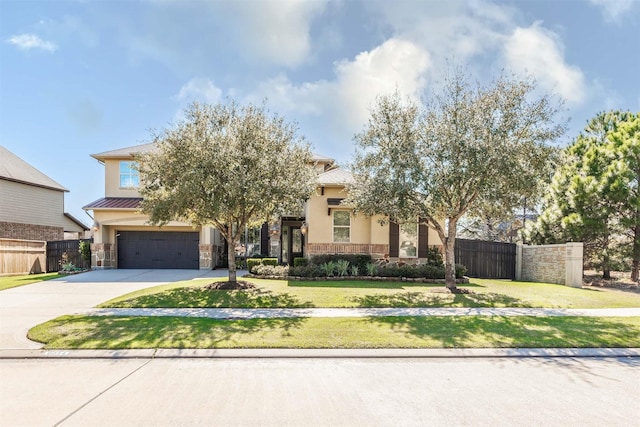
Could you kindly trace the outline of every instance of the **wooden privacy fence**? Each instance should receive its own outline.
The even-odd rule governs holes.
[[[84,240],[71,240],[51,241],[47,242],[46,257],[46,266],[47,272],[56,272],[62,270],[63,265],[67,263],[71,263],[78,268],[86,269],[91,268],[90,261],[86,261],[80,256],[79,247],[81,241],[91,242],[90,238]]]
[[[15,239],[8,239],[2,238],[0,241],[0,275],[39,273],[45,272],[46,242],[42,241],[38,241]]]
[[[516,244],[508,243],[462,239],[456,239],[455,252],[455,262],[466,266],[468,276],[478,278],[515,279],[516,274]]]

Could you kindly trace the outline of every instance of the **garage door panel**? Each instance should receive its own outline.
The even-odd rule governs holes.
[[[134,231],[120,231],[117,238],[118,268],[127,269],[199,269],[199,234],[195,232],[156,232]]]

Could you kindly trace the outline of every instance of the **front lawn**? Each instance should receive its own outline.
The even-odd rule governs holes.
[[[29,331],[29,339],[45,343],[46,349],[122,349],[145,348],[505,348],[640,347],[640,317],[612,318],[577,317],[505,317],[497,316],[341,318],[252,319],[227,321],[202,318],[162,317],[113,317],[63,316],[35,327]]]
[[[4,276],[0,277],[0,291],[7,289],[26,285],[41,281],[49,280],[57,278],[63,276],[56,272],[56,273],[31,274],[27,275],[11,276]]]
[[[574,288],[558,285],[526,282],[474,279],[470,283],[459,287],[471,290],[471,294],[449,294],[437,292],[443,290],[443,285],[402,282],[362,281],[300,281],[245,279],[256,285],[257,289],[241,291],[213,291],[204,288],[212,279],[198,279],[150,288],[124,295],[100,305],[106,308],[154,307],[163,308],[262,308],[353,307],[529,307],[552,308],[611,308],[640,307],[640,294],[582,288]]]

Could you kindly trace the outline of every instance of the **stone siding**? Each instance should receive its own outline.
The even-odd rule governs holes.
[[[199,269],[204,270],[210,270],[214,268],[216,264],[215,256],[217,252],[217,246],[209,244],[199,244]]]
[[[0,222],[0,238],[39,241],[49,241],[64,240],[64,228],[60,227],[41,225],[10,222]]]
[[[116,264],[117,260],[115,250],[115,245],[110,243],[92,243],[91,248],[92,258],[91,265],[93,269],[109,269],[116,268]]]
[[[530,245],[517,245],[516,276],[517,280],[559,284],[576,287],[582,286],[582,266],[583,248],[582,243],[569,243],[565,244],[528,246]]]

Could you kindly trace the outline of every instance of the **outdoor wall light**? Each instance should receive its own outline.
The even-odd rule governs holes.
[[[99,230],[100,226],[100,224],[96,221],[95,221],[92,226],[92,229],[97,232]]]
[[[278,223],[275,223],[271,225],[270,229],[270,233],[272,236],[276,236],[279,235],[280,231],[280,227]]]
[[[305,222],[303,222],[300,228],[300,233],[301,231],[302,235],[306,235],[308,231],[308,224]]]

